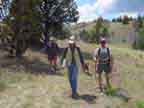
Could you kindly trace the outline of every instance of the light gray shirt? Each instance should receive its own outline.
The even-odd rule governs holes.
[[[98,57],[98,52],[99,48],[96,48],[93,52],[93,60],[96,60],[97,55]],[[107,53],[107,47],[105,48],[101,48],[101,52]],[[110,53],[111,56],[111,49],[109,47]]]

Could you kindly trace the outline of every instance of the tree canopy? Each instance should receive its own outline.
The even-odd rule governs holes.
[[[9,10],[9,15],[5,18],[4,23],[5,21],[7,25],[10,26],[12,32],[13,42],[15,45],[16,53],[17,51],[16,55],[22,55],[22,54],[27,48],[29,44],[29,42],[33,42],[34,40],[35,39],[39,41],[43,32],[44,36],[45,36],[45,42],[47,43],[49,39],[49,36],[55,36],[64,31],[66,29],[63,29],[64,24],[68,24],[70,23],[77,22],[77,21],[79,17],[77,9],[77,6],[74,0],[13,0],[11,4],[11,6]]]
[[[58,32],[61,32],[63,29],[63,24],[66,23],[70,23],[77,22],[77,21],[79,17],[77,9],[77,6],[75,2],[73,1],[75,0],[43,0],[41,5],[40,7],[41,11],[43,18],[42,16],[44,30],[44,34],[47,40],[48,38],[49,40],[49,35],[54,35]]]

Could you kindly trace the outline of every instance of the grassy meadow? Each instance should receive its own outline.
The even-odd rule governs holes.
[[[69,84],[67,78],[67,70],[63,69],[58,72],[59,74],[52,75],[47,73],[48,69],[48,65],[47,56],[38,52],[39,51],[33,51],[29,49],[24,56],[22,60],[12,59],[5,57],[5,53],[0,53],[0,67],[1,65],[0,72],[0,104],[1,108],[143,108],[144,92],[143,93],[144,87],[144,53],[141,51],[136,51],[128,47],[122,47],[114,45],[110,45],[112,52],[114,56],[115,67],[113,71],[111,80],[112,80],[113,87],[122,89],[126,91],[130,98],[131,99],[127,102],[122,98],[118,96],[109,96],[105,94],[103,95],[100,94],[98,88],[97,90],[98,85],[95,79],[94,64],[92,60],[92,53],[94,48],[98,47],[97,45],[80,42],[80,45],[84,54],[87,63],[89,63],[90,71],[94,76],[88,76],[81,71],[79,75],[79,92],[81,96],[81,100],[74,100],[70,98],[70,93],[71,95]]]

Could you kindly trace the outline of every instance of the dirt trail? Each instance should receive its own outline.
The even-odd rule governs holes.
[[[86,75],[81,72],[79,76],[79,92],[81,96],[81,100],[72,100],[70,97],[71,92],[70,94],[69,82],[68,84],[66,69],[65,70],[61,70],[62,75],[51,75],[47,74],[48,66],[48,64],[46,56],[36,51],[34,51],[28,50],[26,54],[25,55],[24,59],[19,60],[13,59],[11,59],[4,57],[4,53],[0,53],[0,65],[1,69],[0,82],[5,81],[6,87],[5,91],[0,92],[0,106],[3,108],[136,108],[134,102],[136,100],[132,100],[127,103],[122,99],[123,98],[113,96],[101,95],[97,89],[96,88],[96,83],[94,75],[91,77],[86,76]],[[86,49],[83,51],[89,55],[86,56],[90,56],[91,53],[94,47],[94,46],[88,44],[80,43],[82,47],[82,49]],[[124,87],[129,90],[133,86],[127,86],[125,80],[127,81],[124,77],[121,86]],[[91,65],[90,70],[93,74],[94,70],[94,65],[90,59],[86,59]],[[137,86],[138,87],[137,89],[133,89],[130,93],[130,95],[136,91],[134,90],[138,90],[138,89],[142,90],[142,86]],[[133,94],[132,97],[140,98],[140,97],[144,96],[141,92],[140,94],[142,95],[135,95]],[[121,73],[121,74],[120,78],[124,76],[130,78],[127,73]],[[120,68],[119,66],[123,66],[123,62],[118,62],[120,63],[116,65]],[[122,71],[128,67],[125,67],[117,71]],[[131,70],[126,70],[124,71],[128,72]],[[137,85],[139,80],[135,82]],[[121,59],[123,60],[123,56]]]

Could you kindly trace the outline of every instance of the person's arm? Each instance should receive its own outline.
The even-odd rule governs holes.
[[[93,59],[95,67],[95,72],[97,72],[98,59],[98,51],[99,49],[98,48],[94,50],[93,55]]]
[[[77,47],[78,52],[80,59],[81,64],[84,72],[89,76],[93,75],[89,72],[89,67],[87,63],[85,63],[83,55],[79,47]]]
[[[56,42],[56,45],[57,55],[60,55],[61,51],[60,53],[60,48]]]
[[[93,60],[95,63],[96,61],[96,50],[94,50],[92,54]]]
[[[110,64],[111,72],[112,72],[114,64],[114,60],[111,49],[110,50]]]
[[[56,44],[56,45],[58,52],[60,52],[60,48],[58,44]]]
[[[66,57],[68,50],[68,48],[65,48],[65,49],[62,56],[61,60],[61,64],[63,64],[64,60]]]
[[[111,72],[112,72],[114,65],[114,59],[112,53],[110,56],[110,60]]]
[[[81,65],[84,66],[85,65],[84,58],[81,51],[79,47],[77,47],[77,49],[80,59]]]
[[[96,64],[98,63],[98,49],[95,49],[93,53],[93,59]]]

